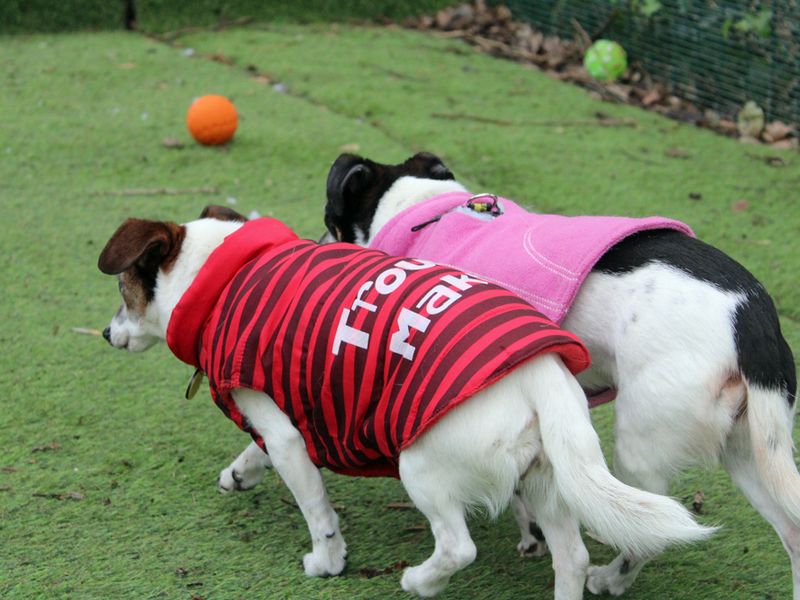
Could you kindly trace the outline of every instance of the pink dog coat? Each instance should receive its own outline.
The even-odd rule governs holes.
[[[486,195],[473,196],[463,191],[443,194],[408,208],[395,217],[377,233],[370,246],[391,254],[417,257],[462,270],[497,284],[515,293],[557,323],[563,321],[583,282],[597,261],[613,246],[628,236],[641,231],[657,229],[674,229],[694,237],[689,225],[662,217],[634,218],[602,216],[581,216],[573,217],[529,212],[507,199]],[[471,202],[495,204],[493,209],[481,213],[468,206]]]

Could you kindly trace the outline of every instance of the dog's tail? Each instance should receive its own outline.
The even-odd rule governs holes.
[[[609,471],[602,453],[598,437],[591,424],[585,396],[577,383],[560,361],[553,361],[561,369],[565,384],[551,387],[537,386],[532,397],[539,420],[544,452],[553,469],[555,484],[563,500],[581,522],[599,538],[624,552],[640,556],[652,555],[673,544],[693,542],[709,536],[715,529],[699,525],[682,505],[669,498],[630,487],[613,477]],[[564,389],[571,392],[564,398]]]

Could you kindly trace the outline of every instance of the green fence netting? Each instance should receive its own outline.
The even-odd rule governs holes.
[[[635,61],[656,80],[666,83],[677,95],[732,118],[747,100],[755,100],[765,111],[769,119],[778,119],[795,124],[800,123],[800,2],[796,0],[753,1],[715,0],[505,0],[517,20],[526,20],[542,32],[571,38],[575,36],[578,24],[591,35],[615,40],[626,48],[630,60]]]

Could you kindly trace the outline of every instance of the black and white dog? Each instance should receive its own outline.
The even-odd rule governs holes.
[[[633,235],[611,248],[594,267],[582,286],[562,325],[580,336],[592,352],[593,366],[578,377],[585,389],[616,388],[615,463],[618,474],[626,483],[663,494],[671,477],[689,465],[721,462],[737,485],[763,517],[776,529],[792,561],[794,600],[800,600],[800,478],[794,462],[792,432],[796,383],[794,358],[783,337],[773,302],[761,284],[741,265],[709,244],[674,231],[664,230]],[[386,165],[346,153],[337,159],[329,172],[325,221],[330,238],[366,245],[402,210],[443,193],[463,189],[445,165],[433,154],[420,153],[397,165]],[[622,554],[607,566],[591,567],[587,584],[591,592],[621,594],[631,585],[645,562],[644,557]],[[530,525],[538,507],[515,507],[522,532],[521,550],[542,550]],[[490,278],[492,273],[475,273]]]
[[[579,520],[619,548],[654,553],[670,544],[691,542],[707,536],[713,530],[697,525],[684,507],[673,500],[624,485],[609,474],[580,387],[556,353],[538,355],[498,379],[434,422],[397,456],[399,476],[413,501],[430,521],[436,544],[434,553],[421,564],[404,570],[402,588],[422,596],[432,596],[444,588],[453,574],[473,561],[477,552],[465,522],[467,508],[482,505],[495,515],[509,503],[515,488],[537,508],[537,514],[550,542],[556,574],[555,599],[561,600],[581,599],[589,558],[580,536]],[[216,279],[231,285],[254,262],[250,236],[238,254],[247,225],[231,210],[212,207],[198,220],[185,224],[131,219],[122,224],[103,249],[97,265],[104,273],[118,275],[123,304],[103,334],[113,347],[139,352],[166,338],[175,353],[173,334],[179,337],[190,334],[190,320],[203,330],[216,303],[225,304],[225,311],[253,304],[247,293],[221,294]],[[280,393],[268,395],[262,386],[238,378],[230,380],[230,394],[242,417],[262,436],[269,455],[257,448],[252,457],[262,467],[273,466],[290,489],[307,522],[314,546],[302,561],[309,576],[339,575],[345,567],[346,546],[323,482],[304,435],[279,402]],[[298,296],[280,269],[272,271],[260,265],[252,280],[272,286],[285,312],[268,314],[280,323]],[[349,279],[335,308],[340,312],[354,299],[362,304],[362,314],[381,309],[382,300],[374,295],[362,302],[362,294],[372,286],[352,286]],[[404,281],[391,268],[374,282],[377,295],[392,293]],[[353,386],[344,386],[328,396],[330,412],[338,412]],[[366,254],[374,264],[376,254],[342,246],[338,251],[361,265]],[[268,328],[265,321],[244,321],[247,332]],[[247,339],[242,332],[231,328],[230,340]],[[301,358],[292,353],[291,367],[300,370]],[[282,385],[296,387],[286,369]],[[392,290],[380,291],[381,282],[394,281]],[[240,260],[227,272],[220,250],[225,261]],[[295,335],[295,328],[285,328],[285,341]],[[283,251],[281,260],[303,253]],[[216,378],[214,367],[205,370],[211,381]],[[377,373],[385,373],[381,362],[377,362]],[[325,379],[324,372],[316,371],[315,378]],[[228,328],[212,326],[214,333]],[[327,342],[323,354],[331,356]]]

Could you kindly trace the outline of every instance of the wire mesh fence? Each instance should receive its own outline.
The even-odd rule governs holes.
[[[526,20],[545,33],[572,38],[580,26],[594,38],[610,38],[622,44],[632,61],[636,61],[652,77],[667,84],[677,94],[703,107],[712,109],[724,116],[733,117],[746,101],[753,100],[763,108],[769,118],[796,124],[800,122],[800,0],[763,0],[747,2],[732,0],[505,0],[517,20]]]

